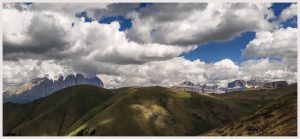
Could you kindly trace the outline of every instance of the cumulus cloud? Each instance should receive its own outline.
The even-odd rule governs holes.
[[[180,3],[178,4],[155,4],[144,9],[138,12],[133,12],[127,15],[133,19],[133,27],[127,31],[127,36],[132,40],[145,43],[154,42],[165,44],[180,45],[184,46],[189,45],[194,45],[203,44],[212,41],[219,41],[230,40],[244,32],[271,29],[273,25],[267,20],[275,18],[273,12],[269,8],[272,4],[262,4],[228,3],[218,4],[214,3],[184,4]]]
[[[102,62],[122,64],[139,64],[151,61],[159,61],[172,58],[196,48],[195,46],[188,46],[184,48],[176,46],[152,43],[141,44],[127,39],[125,33],[119,31],[120,26],[118,22],[114,22],[110,24],[101,24],[96,21],[87,24],[83,19],[74,19],[65,17],[62,15],[48,11],[38,12],[20,11],[16,9],[4,9],[4,14],[11,15],[4,18],[4,24],[10,26],[4,29],[4,58],[5,60],[20,58],[26,59],[31,58],[43,60],[54,59],[76,59],[76,57],[84,58],[90,60],[95,59],[95,61]],[[14,24],[23,24],[15,30]],[[24,20],[19,20],[18,17],[23,17],[30,16]],[[18,22],[13,22],[15,18]],[[19,39],[14,37],[19,35]],[[17,30],[21,27],[21,31]]]
[[[104,8],[100,8],[94,9],[87,11],[87,16],[94,19],[99,20],[106,16],[125,16],[130,12],[135,11],[135,9],[139,7],[139,4],[137,3],[111,3],[113,4],[109,4]]]
[[[31,4],[19,3],[4,3],[3,7],[6,9],[16,9],[20,11],[34,11],[39,12],[48,11],[61,14],[68,17],[75,18],[75,15],[81,12],[85,11],[89,13],[95,11],[93,10],[105,9],[111,4],[109,3],[80,3],[76,4],[64,3],[54,3],[50,4],[46,3],[35,3]]]
[[[297,42],[297,28],[291,28],[289,27],[285,29],[283,28],[277,30],[271,31],[267,31],[257,32],[255,38],[247,45],[245,50],[243,54],[248,57],[297,57],[297,43],[294,42]]]
[[[135,86],[150,86],[152,85],[169,86],[180,83],[186,80],[203,83],[218,83],[223,82],[229,79],[233,79],[237,78],[236,72],[237,66],[231,60],[227,59],[220,61],[215,64],[207,64],[201,60],[189,61],[182,57],[177,57],[172,59],[163,61],[155,61],[139,65],[134,65],[132,64],[126,65],[99,63],[97,65],[88,63],[93,61],[88,60],[85,66],[83,63],[76,63],[84,67],[93,70],[88,73],[92,73],[96,70],[99,76],[105,83],[105,87],[112,88],[112,87]],[[75,66],[73,65],[69,66],[65,63],[55,63],[55,61],[22,60],[17,61],[5,61],[4,66],[4,79],[6,84],[26,82],[35,77],[42,77],[48,74],[50,78],[54,79],[58,78],[59,74],[67,74],[81,72],[80,66]],[[219,77],[218,75],[222,75],[224,70],[231,70],[235,68],[235,71],[227,73],[226,76]],[[87,71],[86,68],[82,71]],[[90,75],[84,74],[88,77]]]
[[[281,12],[280,19],[282,21],[286,21],[296,16],[297,16],[297,4],[292,4],[291,6],[285,9]]]
[[[277,58],[281,59],[282,64],[283,64],[288,68],[293,71],[297,70],[297,38],[297,28],[291,28],[289,27],[285,29],[283,28],[272,31],[266,31],[258,32],[257,31],[256,36],[246,47],[246,48],[243,53],[243,56],[250,58],[259,58],[263,57]]]
[[[293,71],[293,69],[287,68],[284,64],[283,66],[282,61],[277,59],[263,58],[264,59],[254,59],[245,61],[241,63],[241,69],[244,78],[258,77],[262,77],[269,80],[285,80],[291,83],[297,82],[297,71]]]
[[[150,86],[157,85],[166,87],[178,84],[184,81],[189,81],[208,84],[217,84],[222,86],[226,86],[228,82],[238,79],[243,79],[248,80],[254,77],[262,77],[266,79],[274,81],[277,80],[285,80],[292,84],[297,81],[297,71],[292,71],[284,66],[279,60],[272,60],[268,58],[253,60],[248,60],[243,62],[239,65],[228,59],[221,60],[215,63],[208,63],[198,60],[192,61],[188,60],[183,57],[175,57],[175,58],[163,61],[155,61],[137,65],[130,64],[126,65],[110,64],[104,63],[90,64],[92,63],[97,63],[93,61],[86,61],[86,64],[78,63],[80,66],[69,65],[67,61],[60,63],[55,63],[55,61],[22,60],[18,61],[5,61],[4,66],[4,86],[8,88],[10,84],[15,84],[25,82],[36,77],[43,77],[48,74],[50,78],[54,79],[58,78],[59,74],[68,75],[66,74],[84,73],[85,76],[90,76],[85,73],[93,73],[93,77],[96,73],[103,81],[106,88],[122,87],[127,86]],[[81,67],[85,69],[80,69]]]
[[[64,28],[59,25],[60,24],[56,22],[55,16],[44,14],[46,15],[34,15],[32,18],[28,27],[24,32],[18,33],[17,34],[20,38],[20,40],[17,39],[19,38],[15,38],[16,32],[16,30],[4,29],[6,34],[4,38],[4,49],[5,53],[25,53],[29,52],[35,54],[43,54],[53,50],[55,51],[62,50],[67,44],[65,37],[67,33],[65,32]],[[5,18],[6,22],[8,21]],[[39,17],[43,16],[43,18]],[[24,38],[23,40],[21,39]]]
[[[267,58],[252,60],[248,60],[241,63],[239,65],[228,59],[226,59],[213,63],[209,64],[199,60],[191,61],[187,60],[182,57],[177,57],[172,59],[160,62],[152,62],[142,65],[138,65],[134,66],[130,65],[122,66],[118,66],[114,68],[119,74],[110,74],[112,75],[104,74],[99,74],[99,77],[106,83],[106,87],[110,88],[128,86],[151,86],[155,85],[166,86],[170,86],[178,84],[184,81],[190,81],[198,83],[209,84],[217,84],[222,86],[226,86],[228,82],[233,80],[240,79],[248,80],[254,77],[261,77],[265,79],[273,81],[284,80],[288,81],[289,83],[293,83],[297,81],[297,72],[286,68],[280,61]]]
[[[83,12],[85,12],[89,18],[91,18],[94,20],[99,20],[106,16],[125,16],[130,12],[134,11],[139,7],[139,3],[77,3],[79,4],[74,3],[70,4],[71,3],[54,3],[50,4],[46,3],[35,3],[31,4],[19,3],[4,3],[3,7],[6,9],[16,9],[20,11],[33,11],[38,12],[49,11],[54,13],[58,13],[62,15],[67,16],[70,18],[76,18],[76,15],[78,15]]]
[[[3,21],[5,26],[4,30],[3,39],[4,59],[30,58],[37,58],[40,56],[39,60],[48,54],[54,53],[63,49],[68,43],[67,37],[68,33],[66,29],[68,26],[72,26],[69,22],[69,18],[63,16],[59,14],[51,13],[46,11],[42,12],[21,11],[17,9],[11,8],[13,9],[3,9],[3,15],[4,13]],[[41,54],[38,57],[37,54]]]
[[[71,74],[72,72],[71,70],[67,68],[55,63],[53,60],[41,61],[37,60],[27,59],[28,60],[8,61],[4,61],[3,64],[3,89],[6,90],[17,86],[21,84],[29,81],[34,78],[47,76],[52,79],[57,79],[61,75],[67,74]]]
[[[99,24],[98,22],[84,23],[81,22],[73,27],[71,35],[76,43],[70,50],[70,52],[77,52],[82,53],[82,51],[88,51],[86,57],[88,60],[94,59],[97,61],[119,64],[140,64],[151,61],[159,61],[169,59],[178,56],[183,53],[191,50],[195,48],[195,46],[189,46],[184,48],[176,46],[159,44],[157,43],[152,43],[140,44],[132,41],[128,41],[126,37],[124,32],[120,32],[119,29],[120,26],[118,22],[114,22],[110,24]]]
[[[209,41],[213,41],[231,38],[246,30],[264,29],[270,27],[270,23],[266,19],[273,17],[267,9],[268,5],[232,4],[157,4],[147,7],[138,14],[134,12],[130,15],[137,15],[132,17],[134,26],[126,33],[118,31],[120,24],[116,22],[107,25],[101,24],[96,21],[90,23],[86,23],[81,19],[66,16],[61,13],[72,13],[89,8],[94,8],[90,5],[76,6],[76,4],[55,4],[56,6],[49,4],[49,8],[44,7],[48,4],[32,4],[27,7],[27,10],[20,10],[16,8],[8,8],[4,9],[4,14],[9,16],[4,17],[4,24],[11,26],[4,29],[4,59],[24,58],[57,59],[75,59],[71,56],[80,56],[89,59],[96,59],[96,61],[121,64],[140,64],[152,61],[158,61],[170,59],[195,49],[199,43],[204,43]],[[154,41],[139,42],[134,39],[130,41],[127,37],[132,38],[131,32],[141,31],[148,24],[150,25],[142,35],[136,34],[136,36],[142,37],[151,33],[154,38]],[[121,7],[117,4],[105,5],[98,9],[115,9],[112,7]],[[243,21],[246,14],[253,14],[252,18],[247,18],[247,21]],[[161,14],[152,14],[153,11],[161,11]],[[14,28],[14,24],[20,24],[18,28]],[[231,20],[228,19],[231,17],[236,17]],[[27,19],[19,20],[25,18]]]

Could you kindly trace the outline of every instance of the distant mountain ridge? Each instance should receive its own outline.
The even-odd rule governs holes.
[[[37,78],[33,79],[29,82],[28,82],[13,90],[8,91],[3,93],[3,102],[10,102],[23,103],[30,102],[39,98],[47,96],[57,91],[67,87],[76,85],[85,84],[92,85],[100,87],[104,86],[102,81],[97,77],[90,78],[86,78],[81,74],[77,74],[76,76],[72,75],[68,75],[65,79],[62,75],[58,80],[53,80],[46,78],[48,77],[41,78]]]
[[[258,78],[253,78],[247,81],[239,79],[228,83],[227,86],[228,87],[222,87],[219,85],[209,85],[197,83],[194,83],[190,81],[185,81],[178,85],[173,86],[172,88],[175,88],[181,90],[193,92],[202,93],[223,93],[235,91],[255,90],[266,89],[272,89],[283,88],[287,86],[289,86],[288,85],[287,81],[271,81],[263,79],[264,78],[256,77]]]
[[[197,83],[196,85],[195,83],[188,81],[186,81],[182,83],[179,85],[173,87],[180,90],[181,90],[193,92],[204,93],[223,93],[227,90],[225,89],[227,88],[221,87],[218,85],[209,85]]]

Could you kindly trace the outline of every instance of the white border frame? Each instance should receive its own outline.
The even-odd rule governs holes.
[[[0,52],[0,89],[3,94],[3,24],[2,13],[3,3],[25,2],[42,3],[139,3],[143,2],[156,3],[196,3],[207,2],[205,3],[213,2],[222,3],[226,2],[235,3],[270,3],[286,2],[297,3],[298,13],[300,16],[300,1],[294,0],[248,0],[250,1],[244,0],[62,0],[6,0],[1,0],[0,5],[0,16],[1,14],[0,23],[0,39],[1,43]],[[227,136],[223,137],[223,136],[218,137],[202,136],[171,136],[173,137],[167,136],[152,136],[148,137],[144,136],[119,136],[115,137],[101,136],[92,136],[80,137],[81,138],[102,138],[104,139],[121,138],[125,139],[140,138],[154,139],[159,138],[185,138],[183,139],[191,138],[195,139],[204,138],[214,139],[235,138],[256,138],[263,139],[270,138],[268,139],[275,138],[280,138],[284,139],[289,138],[298,138],[300,133],[299,122],[300,124],[299,117],[300,113],[299,108],[300,103],[299,100],[299,95],[297,95],[297,137],[277,136],[264,136],[260,137],[252,136],[241,136],[233,137]],[[78,137],[58,136],[49,137],[43,136],[19,136],[21,137],[15,136],[16,137],[3,136],[3,102],[2,104],[3,99],[3,95],[0,95],[0,104],[1,102],[0,110],[1,108],[0,115],[0,138],[8,138],[12,139],[19,138],[34,138],[38,139],[59,138],[78,138]],[[298,15],[297,22],[297,60],[297,73],[299,73],[300,58],[299,57],[300,52],[298,51],[300,42],[299,25],[300,25],[299,21],[299,17]],[[298,83],[297,88],[297,92],[299,92],[300,88]],[[299,74],[297,74],[297,82],[299,82]]]

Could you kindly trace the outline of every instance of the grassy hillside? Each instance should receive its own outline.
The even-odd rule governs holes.
[[[215,136],[247,136],[251,135],[258,136],[297,136],[297,93],[295,92],[282,97],[281,97],[268,104],[253,114],[242,118],[227,125],[221,128],[215,129],[204,134],[204,135]]]
[[[257,109],[257,107],[261,107],[270,102],[277,99],[278,98],[294,92],[297,92],[297,84],[292,84],[284,88],[279,89],[263,90],[252,90],[240,92],[233,92],[221,94],[212,94],[212,95],[220,98],[229,102],[233,102],[235,105],[232,106],[241,111],[242,111],[245,113],[252,113],[256,111]]]
[[[123,88],[111,90],[103,89],[87,85],[80,85],[67,88],[57,92],[50,96],[40,99],[29,104],[20,104],[4,103],[4,134],[7,135],[100,135],[110,135],[108,136],[123,135],[131,136],[140,135],[149,135],[153,136],[158,135],[198,135],[218,127],[223,126],[246,115],[251,114],[276,98],[289,94],[296,91],[297,85],[295,84],[283,89],[259,91],[236,92],[225,94],[197,94],[160,87],[139,87]]]
[[[88,112],[92,108],[105,102],[111,95],[108,90],[92,86],[84,86],[70,87],[62,90],[47,97],[37,100],[32,103],[23,105],[10,103],[5,103],[3,107],[3,120],[4,134],[11,134],[11,133],[19,135],[60,135],[74,122],[84,114]]]

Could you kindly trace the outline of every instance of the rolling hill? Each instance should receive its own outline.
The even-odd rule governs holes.
[[[253,114],[244,117],[225,126],[221,128],[214,129],[204,134],[210,136],[250,136],[248,135],[257,136],[297,136],[297,93],[296,92],[289,94],[279,98],[268,104]]]
[[[31,103],[25,104],[4,103],[3,108],[3,119],[4,135],[31,136],[63,136],[67,135],[74,136],[88,136],[92,135],[107,136],[150,136],[197,135],[202,134],[210,130],[224,126],[243,117],[248,116],[268,105],[278,98],[286,95],[291,94],[297,90],[297,85],[294,84],[282,89],[254,91],[236,92],[221,94],[199,94],[186,92],[168,88],[158,87],[129,87],[109,90],[89,85],[79,85],[66,88],[59,91],[49,96],[36,100]]]

